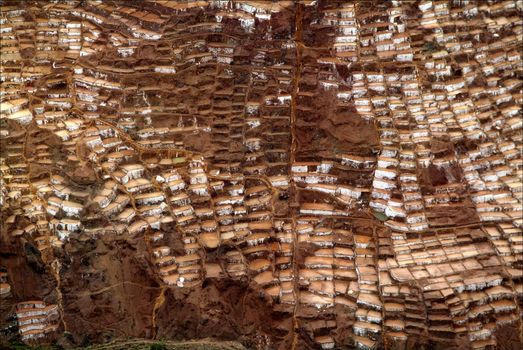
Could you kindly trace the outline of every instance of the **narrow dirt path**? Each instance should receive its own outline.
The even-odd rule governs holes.
[[[302,67],[301,50],[303,46],[302,39],[302,13],[303,9],[299,2],[296,6],[294,39],[296,54],[296,65],[293,80],[293,88],[291,102],[291,141],[289,173],[296,160],[296,151],[298,142],[296,136],[296,113],[297,95],[299,91],[299,83],[301,76]],[[293,335],[291,347],[291,350],[297,349],[299,323],[297,317],[297,311],[299,303],[299,293],[298,278],[299,270],[296,261],[297,245],[298,241],[296,231],[296,215],[292,215],[293,247],[292,261],[294,281],[293,290],[294,300],[295,302],[293,312]],[[296,197],[297,192],[295,183],[291,173],[290,181],[292,192]],[[293,200],[296,201],[297,197]]]
[[[55,259],[50,265],[54,276],[56,281],[56,285],[57,299],[58,309],[60,314],[60,318],[62,322],[64,329],[64,331],[68,331],[67,324],[64,317],[63,298],[61,290],[61,278],[60,276],[61,264],[59,259]]]
[[[162,287],[160,292],[158,296],[155,300],[151,318],[152,322],[153,335],[152,338],[155,339],[157,335],[157,326],[156,322],[157,316],[159,310],[166,300],[165,295],[167,288],[165,285],[164,287]]]

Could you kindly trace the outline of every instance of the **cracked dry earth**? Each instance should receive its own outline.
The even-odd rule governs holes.
[[[56,344],[68,348],[125,340],[136,339],[175,341],[207,338],[236,342],[231,348],[264,349],[520,349],[521,345],[521,308],[523,304],[522,165],[522,1],[228,1],[143,1],[1,1],[0,229],[0,338],[5,348],[20,340],[29,344]]]

